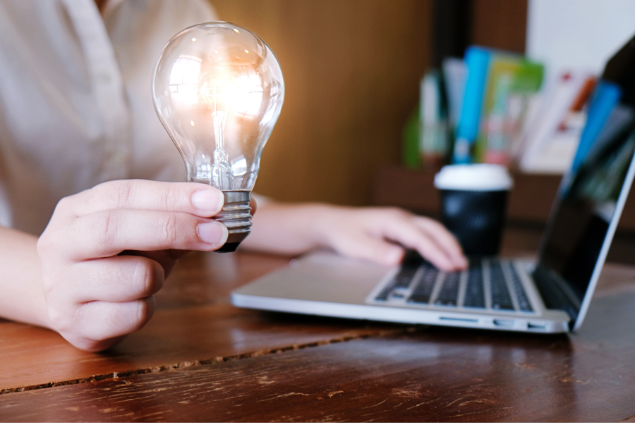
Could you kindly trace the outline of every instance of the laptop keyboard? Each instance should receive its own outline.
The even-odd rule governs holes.
[[[484,289],[482,269],[471,260],[467,273],[466,289],[463,307],[481,308],[485,308],[485,293]]]
[[[429,303],[439,272],[437,269],[428,263],[421,266],[421,272],[415,284],[413,291],[408,300],[410,302]]]
[[[499,261],[491,262],[490,269],[491,299],[492,299],[492,309],[499,310],[514,310],[514,306],[507,286],[506,279]]]
[[[405,261],[398,272],[385,286],[374,300],[380,302],[397,301],[404,302],[414,305],[430,305],[446,307],[458,307],[507,311],[533,312],[533,309],[514,266],[509,261],[494,259],[470,259],[470,264],[468,270],[461,272],[441,272],[429,263],[410,258]]]
[[[452,306],[456,306],[458,301],[459,284],[460,280],[460,273],[456,272],[452,272],[447,274],[441,285],[440,291],[435,300],[433,304],[439,305]]]

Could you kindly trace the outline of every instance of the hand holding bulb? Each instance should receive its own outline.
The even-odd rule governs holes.
[[[41,265],[41,301],[43,311],[29,317],[19,310],[15,312],[23,321],[32,321],[56,330],[76,347],[98,352],[115,344],[127,334],[140,328],[151,318],[154,307],[154,294],[159,290],[177,258],[188,250],[213,251],[224,245],[230,251],[250,232],[250,193],[258,172],[260,155],[280,111],[284,93],[282,77],[275,57],[262,41],[247,31],[229,24],[215,23],[188,28],[168,44],[157,66],[154,90],[157,111],[186,162],[188,180],[202,184],[143,181],[110,181],[61,200],[58,204],[48,226],[37,242],[37,255],[32,259]],[[33,247],[34,239],[29,237],[24,243]]]
[[[153,99],[158,116],[184,159],[188,181],[209,184],[224,192],[225,206],[215,219],[224,223],[229,231],[227,243],[217,251],[233,251],[249,233],[251,224],[250,197],[260,167],[260,156],[279,115],[284,97],[284,82],[278,61],[268,46],[256,35],[245,29],[226,22],[212,22],[187,28],[172,38],[165,48],[156,66],[153,84]]]
[[[213,187],[200,184],[159,182],[143,180],[111,181],[63,199],[59,202],[46,229],[37,242],[36,263],[41,264],[41,281],[36,285],[42,290],[43,316],[39,317],[37,323],[57,331],[76,347],[92,351],[99,351],[114,345],[127,334],[141,328],[152,316],[154,308],[154,295],[162,286],[177,258],[189,250],[212,251],[224,244],[228,235],[226,226],[209,217],[219,213],[223,203],[222,193]],[[40,270],[38,265],[29,266],[29,272]]]

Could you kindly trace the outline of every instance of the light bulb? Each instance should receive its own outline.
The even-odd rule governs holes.
[[[223,191],[225,198],[225,207],[215,218],[226,225],[229,233],[227,242],[219,251],[233,251],[250,232],[251,220],[249,204],[252,190],[258,174],[261,154],[278,118],[284,100],[284,81],[278,61],[268,45],[251,31],[227,22],[211,22],[190,27],[180,32],[167,43],[156,65],[153,82],[153,98],[156,111],[163,125],[176,146],[185,162],[188,181],[209,184]]]

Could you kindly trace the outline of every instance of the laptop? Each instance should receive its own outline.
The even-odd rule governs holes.
[[[293,261],[287,267],[264,276],[232,292],[232,303],[237,306],[254,309],[366,320],[545,333],[573,332],[581,326],[586,314],[635,174],[635,76],[635,37],[609,60],[593,94],[586,123],[570,170],[564,175],[543,236],[536,263],[510,258],[492,257],[470,258],[469,269],[459,272],[442,272],[413,252],[408,252],[402,264],[393,268],[325,253],[314,253]]]

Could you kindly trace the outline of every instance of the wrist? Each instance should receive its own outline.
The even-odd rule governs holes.
[[[311,229],[311,234],[309,234],[309,239],[311,239],[314,245],[314,248],[333,248],[334,242],[333,238],[337,230],[336,226],[339,220],[341,220],[341,214],[346,211],[346,208],[341,206],[321,204],[312,205],[311,216],[311,224],[306,226]]]

